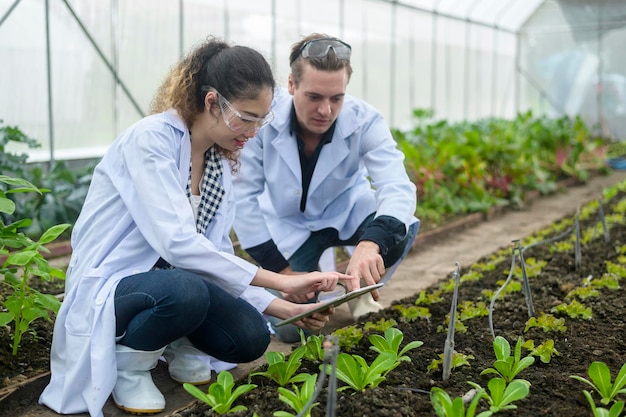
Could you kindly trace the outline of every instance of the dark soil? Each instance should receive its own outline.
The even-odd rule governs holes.
[[[623,281],[619,290],[600,289],[600,296],[579,301],[592,308],[593,316],[591,320],[564,318],[567,329],[561,333],[531,329],[525,333],[528,312],[522,292],[511,293],[497,300],[493,320],[496,335],[504,336],[513,346],[520,335],[524,340],[533,339],[536,345],[548,339],[554,339],[556,350],[561,354],[545,364],[538,360],[518,376],[532,383],[528,397],[516,403],[518,409],[499,413],[504,416],[587,416],[592,414],[582,391],[590,388],[571,378],[573,374],[587,377],[587,369],[592,361],[602,361],[608,365],[614,377],[626,359],[626,343],[623,339],[626,292]],[[410,341],[419,340],[425,342],[422,346],[407,353],[411,360],[394,369],[378,387],[357,393],[348,390],[338,393],[336,416],[435,416],[428,394],[434,385],[443,388],[453,397],[461,396],[471,389],[469,380],[485,387],[491,375],[480,375],[482,370],[493,366],[495,358],[487,316],[464,321],[467,332],[455,334],[455,351],[473,356],[468,365],[454,368],[448,381],[443,382],[441,369],[428,373],[426,368],[443,352],[452,292],[443,292],[442,301],[428,306],[432,317],[428,320],[422,319],[412,322],[403,321],[400,312],[393,306],[363,319],[361,326],[367,321],[375,323],[382,319],[393,319],[404,335],[403,346]],[[600,230],[592,240],[582,245],[582,267],[577,271],[573,250],[554,252],[550,242],[523,251],[527,265],[534,259],[547,262],[539,274],[529,278],[536,316],[566,301],[565,296],[573,288],[582,286],[587,277],[600,278],[607,272],[606,260],[624,266],[626,253],[626,223],[623,216],[626,203],[626,192],[603,204],[609,221],[610,241],[606,243]],[[48,370],[49,351],[52,324],[39,319],[33,327],[37,334],[26,334],[17,357],[12,356],[8,328],[0,329],[0,381],[7,385]],[[479,281],[463,281],[458,292],[459,304],[468,301],[490,303],[482,291],[487,289],[495,292],[508,275],[511,264],[511,248],[503,248],[497,255],[501,260],[494,271],[483,271]],[[239,416],[272,416],[277,409],[296,413],[278,399],[277,386],[271,380],[256,376],[250,381],[258,385],[256,389],[239,398],[236,403],[247,406],[249,411],[233,414]],[[368,334],[372,331],[364,331],[365,335],[357,346],[343,352],[360,355],[370,364],[377,354],[369,348]],[[172,417],[203,417],[216,415],[206,405],[198,403],[188,409],[176,412]],[[320,403],[312,412],[313,416],[326,416],[326,390],[316,400]],[[300,372],[319,373],[319,364],[304,360]],[[588,219],[580,221],[583,233],[598,220],[595,211]],[[414,305],[416,295],[394,302],[406,306]],[[483,399],[478,407],[480,411],[486,410],[488,406]],[[553,232],[537,240],[545,239],[561,232]],[[433,293],[439,289],[432,287],[426,293]],[[527,246],[531,240],[523,239],[522,243]],[[461,269],[461,276],[469,271]],[[621,209],[620,215],[612,214]]]
[[[536,328],[525,331],[528,314],[523,292],[512,293],[496,301],[493,319],[495,334],[505,337],[513,348],[520,335],[524,340],[533,339],[536,345],[553,338],[559,356],[554,356],[548,364],[538,360],[517,377],[531,382],[530,395],[516,404],[518,409],[502,412],[498,415],[531,417],[542,416],[568,417],[593,415],[582,391],[589,387],[571,378],[574,374],[588,378],[587,370],[592,361],[604,361],[611,370],[613,379],[626,360],[626,343],[624,339],[626,290],[623,282],[618,290],[600,289],[600,296],[580,301],[593,310],[592,320],[574,319],[560,315],[565,320],[566,332],[545,332]],[[412,362],[405,362],[389,374],[386,380],[376,388],[357,393],[349,389],[338,394],[336,416],[436,416],[430,403],[429,392],[434,385],[445,389],[452,398],[462,396],[472,388],[466,381],[476,382],[485,388],[492,375],[480,375],[482,370],[492,367],[495,359],[488,317],[476,318],[464,322],[468,332],[455,334],[455,351],[473,356],[468,365],[454,368],[448,381],[442,382],[442,370],[427,373],[428,366],[443,353],[447,327],[444,320],[449,313],[452,294],[446,293],[442,302],[430,306],[431,319],[408,323],[403,321],[399,312],[394,306],[364,318],[373,324],[382,319],[395,320],[404,337],[402,345],[414,340],[424,341],[422,346],[407,353]],[[605,261],[626,265],[626,225],[623,219],[626,194],[622,194],[608,204],[603,204],[606,215],[612,212],[617,201],[622,201],[621,214],[610,218],[610,243],[605,242],[601,231],[582,247],[582,267],[577,271],[574,252],[551,252],[549,242],[523,251],[527,265],[534,259],[547,261],[539,275],[529,278],[536,317],[567,301],[565,295],[589,277],[600,278],[608,271]],[[255,376],[250,381],[259,386],[235,402],[247,406],[249,411],[234,414],[240,416],[272,416],[276,410],[295,412],[278,399],[277,385],[267,378]],[[511,248],[506,248],[497,254],[503,258],[495,270],[483,274],[479,281],[462,281],[458,294],[459,304],[466,301],[491,303],[481,291],[489,289],[495,292],[508,276],[511,265]],[[367,330],[359,345],[345,352],[362,356],[370,364],[377,354],[368,347]],[[216,415],[205,404],[197,404],[187,410],[177,413],[175,417],[203,417]],[[312,410],[312,416],[326,416],[326,390],[318,398],[319,405]],[[300,372],[319,373],[319,364],[304,360]],[[582,231],[598,221],[595,212],[589,220],[581,221]],[[414,305],[416,295],[394,302],[406,306]],[[478,410],[487,410],[488,404],[482,399]],[[528,355],[528,350],[522,349],[522,356]],[[537,240],[549,239],[554,233]],[[426,291],[433,294],[436,287]],[[599,406],[598,395],[593,394]],[[468,271],[462,269],[461,276]]]

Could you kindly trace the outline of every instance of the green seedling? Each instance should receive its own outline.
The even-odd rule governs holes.
[[[349,350],[356,346],[360,342],[363,337],[363,330],[355,325],[351,325],[353,326],[349,326],[335,330],[332,334],[338,337],[340,347],[344,349]]]
[[[382,319],[375,323],[370,322],[366,322],[363,327],[364,331],[375,331],[384,332],[388,329],[398,325],[398,323],[393,319]]]
[[[461,276],[460,281],[462,283],[467,282],[478,281],[482,278],[483,274],[477,270],[473,270],[468,272]]]
[[[394,305],[393,308],[399,311],[401,315],[400,320],[404,322],[413,322],[421,318],[426,320],[430,319],[431,315],[430,311],[427,307],[409,306],[407,307],[403,305]]]
[[[459,319],[458,318],[455,320],[454,331],[456,333],[465,333],[467,332],[467,328],[463,322]],[[444,322],[444,325],[439,325],[436,330],[437,333],[446,332],[448,331],[448,325],[450,321],[450,317],[448,313]]]
[[[467,410],[465,408],[465,403],[462,397],[451,398],[447,392],[438,387],[433,387],[430,392],[430,397],[433,408],[438,417],[489,417],[492,413],[488,411],[476,415],[476,409],[482,395],[482,389],[479,390],[469,403]]]
[[[574,299],[568,304],[563,303],[553,307],[550,311],[556,314],[565,314],[573,319],[579,319],[592,320],[592,308],[588,307]]]
[[[469,360],[475,359],[473,355],[467,355],[454,351],[452,355],[451,365],[451,369],[457,368],[461,366],[470,366]],[[439,367],[443,364],[444,358],[444,354],[439,354],[437,359],[433,359],[430,364],[427,368],[427,373],[430,373],[439,369]]]
[[[601,407],[597,407],[594,401],[590,392],[586,390],[583,390],[583,393],[591,407],[593,415],[593,417],[620,417],[621,413],[624,408],[624,401],[618,401],[613,404],[610,409],[608,409]]]
[[[622,263],[623,264],[617,264],[610,261],[605,261],[607,268],[607,273],[612,275],[618,278],[618,279],[622,279],[626,278],[626,265]],[[624,249],[623,248],[626,248],[626,246],[623,246],[621,250],[620,249],[620,253],[624,253]]]
[[[459,305],[458,317],[460,321],[464,321],[479,317],[484,317],[489,315],[489,311],[485,303],[481,301],[474,304],[473,302],[468,300],[469,301],[465,301]]]
[[[493,368],[489,368],[482,371],[480,375],[491,374],[496,374],[500,376],[508,383],[512,382],[519,373],[534,363],[535,359],[531,356],[521,357],[522,339],[518,338],[515,347],[513,357],[511,354],[511,350],[509,342],[503,336],[497,336],[493,342],[493,346],[496,358]]]
[[[323,347],[324,335],[315,335],[313,334],[306,337],[302,329],[298,329],[299,335],[300,335],[301,345],[304,351],[303,358],[309,360],[313,362],[318,361],[323,361],[325,353]]]
[[[424,290],[421,290],[414,304],[417,306],[434,304],[443,301],[440,291],[435,291],[432,293],[428,293]]]
[[[584,300],[588,298],[597,297],[601,294],[597,289],[590,286],[584,286],[582,287],[576,287],[565,296],[566,299],[571,299],[575,297],[580,298],[578,299]]]
[[[535,327],[540,328],[545,332],[555,331],[560,332],[564,332],[567,328],[564,324],[564,319],[559,319],[550,314],[545,313],[541,313],[539,317],[531,317],[526,323],[524,332],[526,332],[531,328]]]
[[[307,378],[306,374],[295,375],[301,365],[301,359],[304,355],[305,349],[301,346],[292,352],[287,359],[282,352],[266,352],[267,367],[267,371],[262,371],[250,373],[249,377],[256,376],[262,376],[272,380],[282,387],[286,386],[289,383],[302,382]]]
[[[491,378],[488,383],[489,394],[483,390],[481,396],[489,402],[490,406],[489,410],[490,414],[480,414],[487,417],[495,413],[506,410],[512,410],[518,407],[512,403],[526,397],[529,393],[530,382],[524,380],[516,379],[507,384],[505,380],[501,378]],[[478,384],[471,382],[467,382],[478,390],[483,389]]]
[[[543,267],[547,265],[547,261],[542,260],[538,261],[534,258],[529,258],[524,260],[526,273],[529,278],[538,276],[540,273]],[[522,278],[522,271],[521,266],[515,266],[513,274],[515,278]],[[508,275],[511,271],[504,271]]]
[[[297,417],[295,416],[307,417],[311,417],[311,410],[319,404],[319,402],[315,402],[306,410],[304,409],[315,392],[315,387],[317,379],[317,375],[308,375],[304,380],[300,388],[293,384],[293,391],[283,387],[278,387],[279,396],[279,400],[283,402],[293,409],[297,414],[293,414],[285,411],[276,411],[273,415],[277,417]]]
[[[617,276],[607,272],[603,274],[600,278],[594,279],[590,281],[590,286],[596,288],[608,288],[606,289],[616,290],[620,288],[619,283],[619,279]]]
[[[560,353],[554,348],[554,339],[549,339],[542,343],[536,347],[534,346],[534,342],[532,339],[527,341],[521,346],[529,350],[529,355],[533,356],[538,357],[542,363],[550,363],[553,356],[560,356]]]
[[[391,352],[386,351],[379,354],[370,366],[360,355],[352,355],[345,353],[340,353],[337,358],[336,369],[336,374],[337,378],[347,384],[337,390],[340,391],[351,389],[358,392],[363,391],[367,388],[376,388],[380,383],[386,379],[386,375],[400,363],[396,361],[396,356]]]
[[[247,407],[240,405],[233,407],[234,402],[242,395],[256,388],[256,384],[246,384],[238,386],[233,392],[234,384],[234,380],[232,374],[228,371],[222,371],[217,376],[217,381],[211,384],[208,389],[207,393],[203,392],[197,387],[188,383],[183,384],[184,389],[190,394],[199,400],[210,406],[215,413],[220,415],[242,411],[246,411]]]
[[[57,313],[60,307],[61,303],[54,295],[41,293],[28,285],[28,280],[32,277],[37,277],[44,281],[50,281],[55,278],[64,279],[66,274],[60,269],[51,267],[48,262],[41,253],[50,251],[44,246],[53,241],[67,229],[71,226],[64,224],[54,226],[45,231],[36,242],[17,230],[32,225],[32,219],[23,219],[6,225],[0,216],[0,255],[7,255],[6,259],[0,267],[0,274],[3,278],[0,285],[10,286],[9,294],[0,304],[6,310],[0,313],[0,326],[5,326],[14,322],[14,332],[12,336],[12,354],[17,355],[23,335],[28,331],[32,322],[39,318],[50,321],[50,312]],[[15,188],[4,191],[0,187],[0,213],[11,215],[15,210],[15,203],[6,195],[21,192],[43,192],[26,180],[0,175],[0,182]]]
[[[619,394],[626,394],[626,388],[623,387],[626,385],[626,362],[621,368],[618,374],[613,382],[611,382],[611,374],[609,368],[604,362],[595,361],[588,367],[588,374],[591,380],[575,375],[569,376],[574,379],[587,384],[593,388],[597,392],[601,395],[601,403],[604,405],[608,405]]]
[[[572,242],[568,241],[556,241],[558,242],[554,242],[550,248],[550,252],[569,252],[573,250],[574,249],[574,245]]]
[[[378,353],[389,352],[393,353],[397,365],[403,361],[411,361],[409,357],[405,355],[408,351],[418,348],[423,345],[423,341],[413,341],[409,343],[403,348],[400,351],[400,345],[404,337],[401,331],[396,328],[390,328],[385,331],[385,337],[375,334],[369,336],[369,340],[372,345],[370,349]]]

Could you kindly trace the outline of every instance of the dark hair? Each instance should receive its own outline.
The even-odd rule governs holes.
[[[213,87],[229,101],[234,101],[240,99],[255,99],[264,88],[274,89],[276,85],[271,69],[266,59],[257,51],[251,48],[237,45],[231,46],[223,41],[210,37],[174,66],[160,87],[151,105],[151,113],[159,113],[171,108],[175,108],[188,126],[191,127],[197,115],[203,111],[206,91],[201,90],[203,86]]]
[[[298,86],[304,70],[304,59],[301,55],[303,46],[308,42],[315,39],[339,39],[328,35],[317,33],[312,33],[293,45],[290,53],[289,60],[294,84]],[[352,74],[352,68],[349,60],[338,59],[333,50],[331,49],[326,56],[317,58],[309,57],[306,59],[311,66],[319,70],[326,71],[337,71],[345,68],[349,79]]]
[[[225,42],[215,38],[209,37],[173,67],[159,88],[150,106],[150,113],[159,113],[174,107],[187,126],[191,128],[197,116],[204,111],[206,92],[202,87],[206,86],[214,88],[228,100],[233,101],[244,99],[256,99],[263,89],[269,88],[273,91],[276,85],[271,69],[266,59],[257,51],[251,48],[243,46],[231,46]],[[231,152],[220,148],[220,152],[231,161],[231,169],[236,170],[237,152]]]

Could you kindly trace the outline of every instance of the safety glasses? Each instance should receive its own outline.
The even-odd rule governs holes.
[[[207,86],[203,86],[202,91],[214,91],[217,95],[220,109],[224,122],[233,132],[240,133],[245,133],[256,132],[274,119],[274,115],[271,110],[265,117],[261,118],[249,116],[245,116],[235,109],[233,105],[215,89]]]
[[[304,43],[300,49],[300,53],[303,58],[318,58],[325,57],[328,53],[330,49],[333,49],[334,54],[341,60],[349,60],[351,55],[351,46],[348,44],[340,40],[332,38],[322,38],[320,39],[314,39]]]

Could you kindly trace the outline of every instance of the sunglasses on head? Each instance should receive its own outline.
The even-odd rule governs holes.
[[[351,54],[351,46],[348,44],[338,39],[332,38],[321,38],[319,39],[314,39],[306,42],[300,47],[296,58],[301,55],[304,58],[321,58],[327,56],[331,48],[338,59],[349,61]]]

